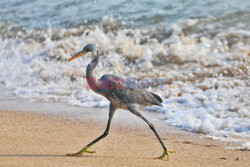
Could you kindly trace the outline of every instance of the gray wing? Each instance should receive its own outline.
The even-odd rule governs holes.
[[[101,80],[112,82],[113,88],[111,89],[110,90],[115,97],[119,99],[122,103],[134,103],[144,105],[157,105],[162,106],[162,104],[161,104],[163,101],[160,96],[152,92],[148,91],[144,89],[138,89],[128,86],[126,81],[124,78],[113,75],[107,74],[108,75],[103,75],[101,78]],[[130,81],[130,85],[132,81]],[[131,84],[135,84],[137,83],[133,83]]]

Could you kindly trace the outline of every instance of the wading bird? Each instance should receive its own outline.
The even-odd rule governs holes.
[[[166,155],[169,160],[170,158],[169,152],[170,153],[174,152],[166,148],[163,142],[155,129],[153,124],[148,121],[138,110],[138,105],[143,106],[148,106],[155,105],[162,106],[162,101],[161,97],[156,94],[143,89],[134,89],[129,87],[124,83],[118,81],[124,81],[124,79],[120,77],[113,75],[108,74],[104,75],[98,80],[104,83],[100,85],[94,78],[93,71],[97,65],[99,61],[99,53],[94,44],[88,44],[82,50],[67,60],[70,61],[81,56],[85,56],[89,52],[93,57],[92,61],[88,65],[86,71],[86,75],[88,84],[93,91],[107,98],[110,102],[109,117],[106,129],[103,134],[77,152],[72,154],[66,154],[69,156],[81,156],[85,153],[95,153],[94,151],[90,151],[87,149],[100,140],[108,135],[111,122],[114,113],[117,108],[121,108],[129,111],[142,119],[147,123],[154,133],[158,139],[164,150],[161,156],[157,157],[157,159],[163,159]],[[109,84],[109,87],[103,87],[103,84]]]

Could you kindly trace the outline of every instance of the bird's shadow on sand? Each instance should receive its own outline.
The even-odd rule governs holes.
[[[85,158],[89,157],[93,157],[95,156],[87,155],[81,157],[71,156],[63,155],[47,154],[0,154],[0,157],[62,157],[66,158],[64,157],[69,158],[80,158],[87,157]]]
[[[59,155],[54,154],[0,154],[0,158],[3,157],[28,157],[32,158],[30,157],[50,158],[48,157],[55,158],[98,158],[97,156],[91,155],[86,155],[78,157],[76,156]],[[159,159],[149,158],[144,157],[141,159],[149,159],[158,161],[157,160]],[[107,158],[111,158],[113,159],[114,157],[112,156],[100,156],[103,157]],[[119,159],[124,159],[120,157],[115,157],[118,158]],[[166,160],[160,160],[163,161],[168,161]]]

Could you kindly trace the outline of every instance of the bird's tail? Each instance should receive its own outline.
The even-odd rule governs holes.
[[[162,103],[163,102],[162,98],[158,95],[154,93],[150,92],[152,96],[156,99],[157,103],[156,101],[157,105],[162,106],[161,102]]]

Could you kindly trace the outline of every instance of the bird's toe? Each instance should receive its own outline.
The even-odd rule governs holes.
[[[85,150],[86,153],[96,153],[96,151]]]
[[[167,156],[167,160],[170,160],[170,153],[174,153],[174,151],[172,150],[164,150],[164,151],[161,156],[154,158],[155,159],[162,159],[166,156]]]
[[[79,157],[83,155],[83,153],[69,153],[65,155],[68,156],[74,156]]]

